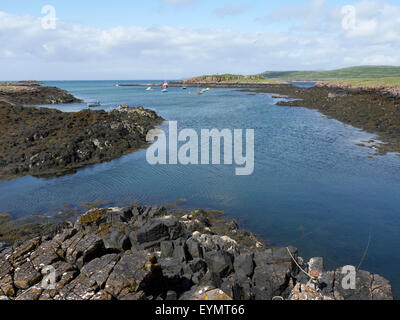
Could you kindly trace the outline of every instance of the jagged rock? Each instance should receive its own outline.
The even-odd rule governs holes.
[[[14,285],[19,289],[27,289],[40,281],[42,277],[41,273],[36,270],[30,261],[27,261],[27,262],[17,267],[14,272]]]
[[[10,274],[7,274],[0,278],[0,294],[5,295],[9,297],[14,296],[16,292],[16,289],[15,289],[12,277]]]
[[[346,289],[342,287],[343,279],[346,275],[346,273],[342,273],[342,268],[338,268],[335,273],[334,290],[334,295],[335,299],[340,300],[385,300],[391,300],[393,299],[391,287],[388,281],[379,276],[373,275],[366,271],[360,270],[356,271],[356,289]]]
[[[234,261],[234,269],[236,274],[238,278],[243,278],[245,279],[250,277],[251,278],[254,272],[255,265],[253,260],[254,254],[242,254],[238,256],[237,256]]]
[[[181,223],[177,219],[176,217],[170,216],[165,216],[165,217],[153,219],[137,231],[133,231],[129,234],[129,238],[133,246],[137,246],[140,248],[146,249],[154,247],[159,246],[162,241],[171,240],[175,240],[184,235],[184,229]]]
[[[32,240],[30,240],[19,246],[14,250],[10,258],[14,265],[18,265],[21,261],[25,261],[27,257],[27,254],[31,252],[37,248],[40,244],[40,238],[36,238]]]
[[[222,278],[217,274],[213,272],[210,270],[208,270],[208,272],[202,278],[199,283],[200,285],[212,288],[220,288],[223,282]]]
[[[234,255],[239,253],[239,249],[238,245],[236,241],[226,236],[222,236],[205,234],[201,234],[198,232],[193,232],[192,238],[198,242],[207,251],[221,250],[226,251]]]
[[[30,255],[30,259],[33,265],[36,270],[41,270],[42,268],[43,267],[51,265],[55,262],[60,259],[56,252],[58,248],[57,244],[51,241],[48,241],[43,243]]]
[[[297,283],[291,293],[289,297],[289,300],[333,300],[331,297],[323,295],[322,293],[304,284]]]
[[[173,257],[178,259],[182,261],[186,261],[190,260],[190,254],[189,254],[187,246],[185,242],[181,240],[177,240],[174,242],[174,246]]]
[[[210,251],[212,252],[207,252],[205,255],[205,260],[211,272],[213,272],[219,276],[223,278],[228,276],[233,270],[232,256],[227,252],[223,251]]]
[[[112,296],[110,294],[103,290],[101,290],[98,292],[89,299],[92,300],[100,300],[104,301],[108,300],[112,300]]]
[[[189,253],[193,259],[196,258],[203,258],[203,252],[202,247],[201,247],[199,242],[193,238],[189,238],[186,242],[188,249]]]
[[[67,262],[72,263],[77,262],[80,267],[86,262],[90,261],[90,260],[99,256],[105,251],[103,240],[96,234],[92,234],[84,235],[81,238],[77,233],[75,241],[73,241],[66,251],[66,256],[65,258]]]
[[[100,257],[102,258],[97,258],[84,265],[82,269],[81,268],[81,273],[87,277],[92,279],[97,283],[98,287],[103,287],[107,280],[116,263],[119,261],[120,257],[116,254],[110,254]]]
[[[150,293],[158,290],[158,286],[162,283],[162,273],[161,268],[154,255],[142,251],[129,254],[125,254],[115,266],[105,285],[105,290],[116,298],[121,297],[122,290],[126,290],[125,295],[129,293],[134,293],[140,291],[148,292]]]
[[[129,234],[128,230],[130,230],[128,226],[122,225],[118,225],[114,227],[113,227],[102,237],[105,249],[109,249],[124,250],[128,250],[132,247],[131,243],[129,239]]]
[[[14,300],[27,300],[29,301],[34,300],[38,300],[41,295],[43,291],[43,290],[40,285],[36,285],[32,287],[31,287],[25,291]]]
[[[174,253],[174,242],[170,241],[162,241],[160,245],[161,253],[161,257],[164,258],[172,258]]]
[[[159,261],[162,271],[163,277],[167,279],[167,281],[171,282],[172,281],[179,281],[179,280],[183,275],[184,274],[182,262],[180,259],[172,258],[166,258],[168,259],[163,259]]]
[[[207,299],[269,300],[275,297],[294,300],[309,299],[346,299],[392,299],[391,286],[385,278],[362,271],[357,271],[357,288],[353,290],[343,290],[341,270],[325,271],[322,258],[313,258],[307,263],[298,256],[297,248],[289,247],[291,256],[286,248],[265,249],[261,245],[252,254],[256,237],[249,233],[250,241],[235,237],[239,243],[226,236],[213,234],[189,233],[184,220],[194,221],[202,217],[209,222],[204,211],[182,215],[181,211],[169,211],[162,207],[146,207],[134,206],[129,208],[116,208],[91,210],[81,217],[75,225],[71,224],[54,236],[44,236],[14,245],[9,253],[0,257],[0,296],[20,300],[105,300],[118,299],[122,300],[203,299]],[[48,266],[54,267],[56,283],[47,289],[41,284],[45,279],[42,270]],[[298,263],[307,272],[318,271],[319,277],[318,290],[308,287],[309,277],[297,268]],[[210,230],[221,230],[213,225]],[[129,234],[129,243],[124,244]]]
[[[80,275],[70,282],[64,287],[60,290],[58,295],[53,299],[58,300],[88,300],[92,298],[96,293],[99,287],[94,279],[86,277],[82,272]]]
[[[201,272],[206,273],[207,269],[207,265],[205,261],[203,259],[197,258],[189,262],[185,265],[187,267],[183,269],[186,271],[184,272],[189,274],[190,273],[195,274],[199,272]]]

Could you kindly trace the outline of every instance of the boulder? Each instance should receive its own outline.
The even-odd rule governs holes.
[[[129,238],[133,246],[144,249],[148,249],[154,247],[159,247],[162,241],[171,240],[175,240],[184,235],[184,229],[181,223],[175,217],[171,216],[168,216],[160,218],[152,219],[138,230],[137,231],[133,231],[129,234]]]
[[[290,270],[287,266],[279,264],[268,264],[270,265],[259,266],[255,268],[253,279],[254,289],[255,296],[256,300],[271,300],[275,296],[281,296],[287,288],[289,283],[290,277]]]
[[[98,287],[103,287],[107,280],[114,267],[121,257],[116,254],[109,254],[95,259],[84,265],[80,273],[91,279],[95,281]]]
[[[174,242],[172,241],[162,241],[160,245],[161,254],[161,258],[172,258],[174,254]]]
[[[31,262],[27,261],[27,262],[21,265],[15,269],[14,274],[14,285],[19,289],[27,289],[32,286],[39,282],[42,278],[42,277],[41,273],[37,271],[34,267]]]
[[[360,270],[356,272],[356,289],[345,289],[343,286],[343,280],[347,273],[342,273],[343,268],[338,268],[335,273],[334,290],[334,296],[336,300],[393,300],[392,290],[390,285],[388,281],[380,276],[372,274],[366,271]]]
[[[233,273],[233,259],[231,255],[227,252],[219,250],[220,251],[215,251],[207,252],[205,255],[205,260],[210,271],[216,274],[222,278],[227,277],[232,271]]]
[[[253,258],[255,254],[242,254],[238,256],[237,256],[234,261],[234,269],[237,277],[239,278],[243,278],[245,279],[253,276],[255,266]]]
[[[162,283],[162,273],[160,265],[157,264],[157,260],[154,255],[152,255],[144,251],[140,251],[123,255],[120,261],[116,264],[105,285],[105,291],[107,292],[116,298],[121,298],[126,295],[143,291],[147,294],[150,294],[158,291],[160,283]]]

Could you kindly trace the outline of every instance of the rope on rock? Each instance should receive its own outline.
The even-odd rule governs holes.
[[[364,261],[366,257],[371,243],[372,235],[372,227],[371,225],[369,233],[369,237],[366,249],[365,250],[361,260],[357,268],[357,271],[361,269],[360,268]]]
[[[302,272],[308,276],[309,278],[313,279],[314,277],[305,271],[298,263],[291,253],[289,247],[286,247],[287,250],[289,254],[292,259]]]

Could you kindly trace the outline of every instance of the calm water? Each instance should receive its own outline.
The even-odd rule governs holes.
[[[323,256],[329,268],[350,264],[358,266],[372,229],[372,241],[363,269],[383,275],[391,280],[398,298],[400,291],[400,251],[397,247],[400,243],[400,158],[394,154],[370,159],[371,150],[355,145],[359,141],[368,139],[373,136],[334,120],[326,119],[316,111],[300,108],[275,107],[270,94],[251,95],[231,89],[215,89],[201,96],[194,96],[194,89],[185,91],[172,87],[167,94],[161,94],[159,89],[148,93],[141,87],[116,88],[111,81],[93,82],[51,82],[47,83],[67,90],[87,101],[101,100],[104,109],[111,109],[122,103],[154,109],[167,120],[178,120],[180,129],[187,128],[244,128],[255,128],[255,171],[252,176],[242,177],[234,176],[234,166],[149,166],[145,159],[145,150],[107,163],[88,167],[75,174],[59,178],[39,179],[28,177],[0,184],[0,212],[10,212],[17,217],[35,214],[56,213],[66,204],[77,206],[84,202],[103,200],[119,205],[132,203],[137,200],[144,204],[170,203],[183,198],[188,201],[182,206],[193,208],[199,207],[219,209],[240,220],[243,226],[257,233],[275,245],[292,244],[299,248],[303,257]],[[87,104],[57,105],[61,111],[75,111],[85,108]]]

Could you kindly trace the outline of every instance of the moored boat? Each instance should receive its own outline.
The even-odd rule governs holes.
[[[94,102],[92,102],[87,104],[87,105],[89,108],[94,107],[102,106],[100,105],[102,104],[98,101]]]

